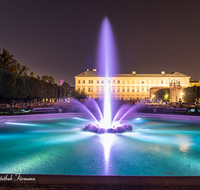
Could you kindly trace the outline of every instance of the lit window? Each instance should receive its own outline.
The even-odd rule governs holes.
[[[112,92],[115,92],[115,87],[113,85],[112,90]]]
[[[122,84],[125,84],[125,80],[122,80]]]
[[[142,92],[144,92],[144,87],[142,87]]]

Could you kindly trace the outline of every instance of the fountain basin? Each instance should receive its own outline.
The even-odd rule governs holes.
[[[4,117],[4,122],[0,124],[0,129],[1,133],[0,140],[2,156],[0,158],[2,174],[14,174],[18,173],[25,174],[68,175],[112,175],[135,176],[200,176],[200,166],[198,161],[199,155],[200,145],[199,141],[200,137],[200,124],[195,122],[169,121],[162,119],[152,119],[144,118],[145,115],[139,119],[134,117],[129,117],[129,122],[133,127],[135,131],[124,133],[108,134],[103,134],[91,133],[83,131],[81,126],[86,125],[90,120],[78,117],[73,117],[61,118],[53,119],[54,114],[48,114],[49,119],[43,119],[48,116],[45,114],[41,120],[33,121],[26,119],[26,121],[16,121],[18,118],[14,121],[14,116],[10,117]],[[165,115],[161,114],[167,118],[173,117],[173,115]],[[159,116],[156,114],[146,114],[148,116]],[[55,117],[64,116],[56,114]],[[32,118],[30,114],[29,119]]]

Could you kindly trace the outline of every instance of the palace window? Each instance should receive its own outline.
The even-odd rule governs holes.
[[[85,80],[83,80],[83,84],[85,84]]]
[[[120,92],[120,87],[118,85],[117,90],[117,92]]]
[[[80,80],[78,80],[78,84],[80,84]]]
[[[99,80],[97,80],[97,84],[99,84]]]
[[[144,92],[144,87],[142,87],[142,92]]]
[[[93,92],[93,87],[88,87],[88,92]]]
[[[115,92],[115,86],[112,87],[112,92]]]
[[[118,84],[120,84],[120,80],[118,80]]]
[[[139,87],[137,87],[137,92],[139,92]]]

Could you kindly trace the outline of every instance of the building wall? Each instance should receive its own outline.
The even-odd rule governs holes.
[[[198,80],[190,80],[189,87],[196,86],[200,86],[200,81]]]
[[[163,75],[158,77],[150,76],[146,75],[146,76],[139,77],[139,76],[134,75],[130,77],[123,76],[109,77],[109,85],[111,92],[111,94],[112,98],[117,99],[123,99],[127,100],[140,99],[150,98],[150,88],[157,87],[169,87],[170,82],[180,83],[180,85],[184,87],[188,87],[189,85],[189,76],[179,76],[181,77],[173,76],[171,77]],[[79,91],[83,91],[87,93],[89,97],[96,98],[103,98],[104,89],[105,81],[105,77],[93,76],[81,76],[77,75],[79,76],[75,76],[75,89]]]

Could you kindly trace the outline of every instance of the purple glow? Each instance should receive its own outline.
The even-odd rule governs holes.
[[[110,77],[111,73],[115,73],[116,61],[115,62],[116,57],[114,47],[115,47],[114,44],[113,36],[111,26],[109,21],[108,18],[104,18],[103,22],[102,22],[100,34],[99,47],[98,58],[99,72],[103,74],[105,77],[104,94],[104,98],[103,119],[101,122],[101,126],[104,128],[108,129],[111,125],[112,114],[111,105],[111,96],[109,88],[109,75]]]
[[[116,75],[116,57],[114,47],[115,47],[111,27],[108,18],[104,18],[101,26],[99,42],[98,61],[98,67],[100,75],[104,78],[104,91],[103,98],[104,96],[103,109],[103,115],[95,100],[91,99],[84,102],[84,105],[80,103],[79,109],[83,114],[87,114],[92,119],[92,123],[86,125],[83,130],[98,133],[106,133],[104,132],[113,133],[121,133],[127,131],[132,131],[132,126],[125,124],[121,123],[124,118],[131,112],[135,110],[133,106],[129,105],[124,105],[120,107],[112,122],[112,117],[111,94],[110,89],[112,84],[108,81],[114,72]],[[107,155],[109,151],[105,154]]]

